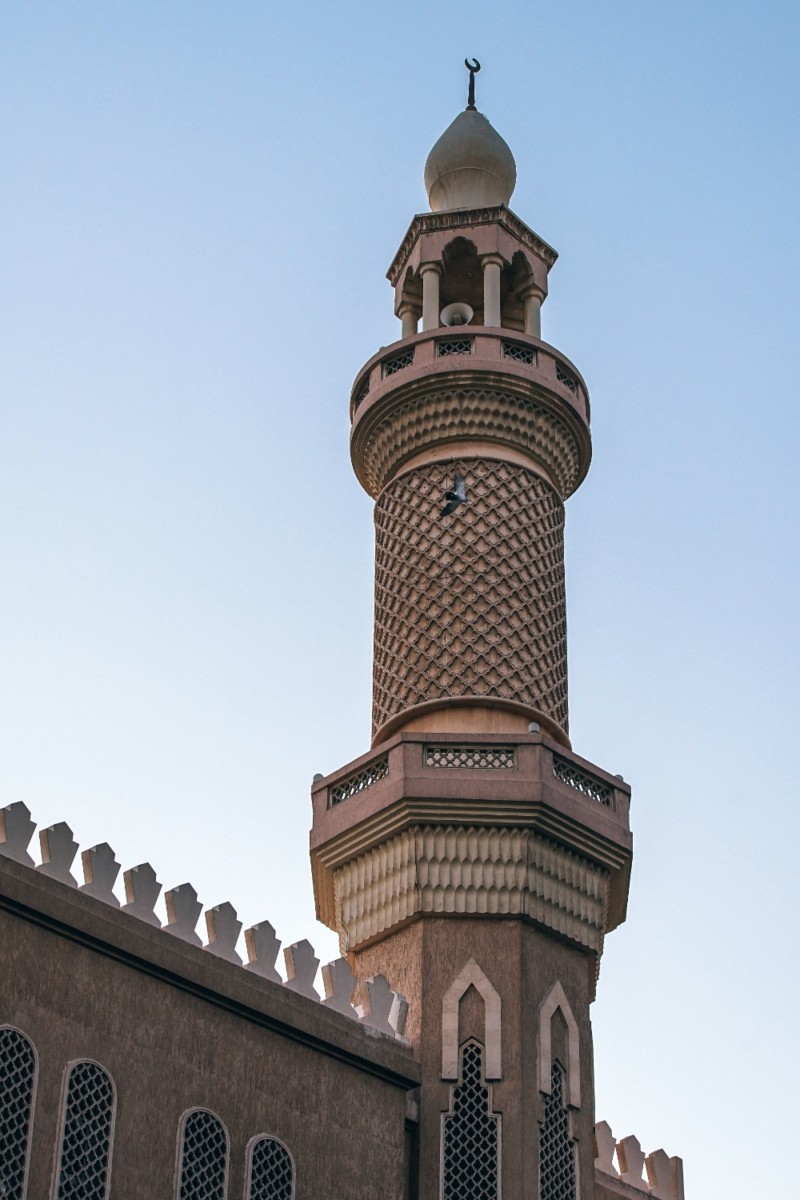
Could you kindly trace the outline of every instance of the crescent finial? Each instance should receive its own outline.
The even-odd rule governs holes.
[[[467,110],[476,110],[475,99],[475,74],[481,69],[479,61],[476,58],[471,61],[465,58],[465,64],[470,74]]]

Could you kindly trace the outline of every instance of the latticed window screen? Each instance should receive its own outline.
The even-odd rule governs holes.
[[[228,1158],[228,1142],[225,1130],[220,1120],[207,1110],[194,1110],[185,1118],[181,1152],[180,1171],[177,1200],[225,1200]]]
[[[443,1200],[497,1200],[499,1169],[499,1117],[492,1114],[490,1089],[482,1079],[483,1048],[476,1041],[469,1041],[461,1049],[459,1082],[452,1090],[451,1113],[445,1116],[443,1124]]]
[[[0,1030],[0,1196],[5,1200],[22,1200],[28,1153],[32,1104],[36,1065],[33,1047],[26,1037],[17,1030],[3,1026]]]
[[[251,1149],[248,1200],[292,1200],[294,1191],[294,1174],[291,1156],[284,1146],[273,1138],[265,1137],[256,1141]]]
[[[56,1200],[106,1200],[109,1185],[111,1158],[111,1144],[114,1110],[114,1087],[108,1074],[95,1063],[83,1061],[72,1066],[68,1079],[65,1103],[63,1128],[56,1195]]]
[[[540,1132],[540,1200],[576,1200],[575,1144],[569,1134],[569,1117],[564,1102],[564,1071],[558,1063],[553,1063],[550,1095],[545,1098],[545,1116]]]

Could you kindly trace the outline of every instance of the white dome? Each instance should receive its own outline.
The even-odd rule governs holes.
[[[425,163],[424,180],[430,206],[433,211],[487,207],[509,203],[516,181],[516,166],[511,150],[485,117],[475,110],[468,109],[459,114],[434,145]]]

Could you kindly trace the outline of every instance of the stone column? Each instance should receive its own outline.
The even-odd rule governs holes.
[[[524,313],[525,333],[541,339],[541,305],[544,299],[543,293],[538,288],[529,288],[520,295],[524,302]]]
[[[501,327],[501,270],[505,262],[499,254],[484,255],[481,259],[483,270],[484,292],[484,326],[491,327]]]
[[[439,306],[440,282],[442,267],[440,263],[434,262],[427,262],[420,265],[420,273],[422,277],[423,297],[422,328],[423,332],[438,328],[440,324]]]
[[[417,331],[419,312],[418,308],[414,305],[408,302],[404,302],[398,309],[397,314],[402,323],[402,339],[415,335]]]

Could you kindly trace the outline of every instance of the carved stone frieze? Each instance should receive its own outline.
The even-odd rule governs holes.
[[[352,950],[420,914],[451,914],[523,915],[598,954],[602,951],[609,889],[609,872],[528,829],[434,825],[410,827],[335,870],[336,909],[343,950]]]

